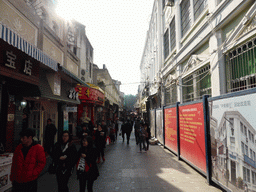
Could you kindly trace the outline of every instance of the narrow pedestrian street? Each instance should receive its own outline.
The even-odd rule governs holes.
[[[132,133],[130,143],[128,146],[125,139],[124,144],[120,135],[117,141],[118,142],[108,145],[105,151],[106,161],[99,164],[100,175],[94,184],[94,192],[110,192],[114,191],[127,192],[139,192],[150,191],[154,192],[159,191],[163,192],[166,191],[179,192],[183,191],[188,192],[200,191],[215,192],[222,191],[212,186],[209,186],[205,178],[185,163],[182,161],[178,161],[176,156],[161,146],[157,145],[150,145],[148,152],[138,153],[139,149],[135,142],[134,132]],[[38,192],[53,192],[57,191],[57,184],[55,175],[51,175],[48,172],[39,178],[38,185]],[[69,186],[70,192],[75,192],[79,191],[79,184],[76,178],[76,173],[74,172],[69,182]]]

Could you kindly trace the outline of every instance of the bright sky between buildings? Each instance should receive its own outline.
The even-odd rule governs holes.
[[[148,30],[154,0],[107,0],[103,1],[99,0],[59,0],[57,11],[59,15],[67,19],[73,18],[86,26],[86,34],[90,41],[94,49],[94,62],[100,69],[105,64],[112,78],[122,82],[121,91],[127,94],[137,94],[140,77],[140,73],[139,68],[145,43],[147,30]]]

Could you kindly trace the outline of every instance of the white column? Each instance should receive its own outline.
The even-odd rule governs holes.
[[[182,68],[180,64],[178,67],[177,65],[177,68],[176,73],[178,74],[178,78],[177,93],[177,102],[183,103],[181,102],[183,102],[182,93],[182,79],[180,75],[181,75],[182,71],[181,72]]]
[[[218,96],[225,93],[226,91],[226,84],[225,67],[225,63],[224,56],[221,50],[222,38],[221,31],[216,31],[218,32],[213,32],[213,34],[210,38],[209,43],[210,59],[211,73],[211,82],[212,92],[212,96]]]

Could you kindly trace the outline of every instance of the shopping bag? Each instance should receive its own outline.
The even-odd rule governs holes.
[[[106,138],[106,145],[109,145],[111,142],[110,137],[108,135]]]

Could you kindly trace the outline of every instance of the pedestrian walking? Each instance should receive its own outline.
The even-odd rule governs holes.
[[[115,123],[115,137],[117,141],[118,131],[119,131],[118,126],[118,118]]]
[[[87,184],[87,188],[88,192],[92,192],[93,190],[93,184],[99,175],[98,166],[97,168],[96,160],[98,156],[98,152],[97,148],[93,145],[93,141],[92,137],[88,136],[84,138],[83,138],[81,142],[81,147],[78,152],[77,171],[77,179],[79,180],[79,184],[80,192],[85,192],[86,186]]]
[[[69,191],[68,187],[68,183],[69,179],[72,174],[74,166],[76,162],[77,152],[76,147],[72,142],[72,137],[69,131],[64,131],[62,135],[62,137],[61,141],[56,143],[53,155],[52,155],[55,165],[57,165],[56,174],[58,186],[58,192],[67,192]]]
[[[140,144],[139,143],[139,132],[140,124],[140,120],[141,119],[137,118],[134,125],[135,133],[135,135],[136,145]]]
[[[146,134],[145,139],[147,145],[146,148],[146,150],[149,150],[149,139],[151,138],[151,134],[150,129],[147,123],[144,124],[144,128],[146,131],[145,130]]]
[[[106,144],[106,134],[105,130],[102,129],[101,124],[98,124],[98,128],[95,134],[95,143],[96,147],[98,150],[99,151],[98,155],[98,159],[97,163],[101,163],[100,162],[101,157],[100,159],[101,156],[103,161],[105,161],[104,152],[104,151]]]
[[[39,175],[42,171],[44,168],[46,163],[46,159],[44,149],[42,146],[34,141],[33,138],[35,135],[35,133],[33,129],[25,129],[20,132],[21,144],[18,145],[15,150],[12,163],[10,179],[12,182],[12,191],[15,192],[36,192],[37,190],[37,180]]]
[[[123,141],[124,143],[125,135],[126,133],[127,144],[129,144],[130,136],[132,130],[132,126],[129,120],[126,120],[124,124],[123,123],[121,130],[122,128],[122,135]]]
[[[141,121],[139,131],[139,141],[140,151],[138,152],[142,152],[142,146],[141,146],[143,143],[143,148],[146,152],[145,141],[146,135],[146,131],[144,127],[144,125]]]
[[[52,123],[52,119],[48,118],[50,119],[47,119],[47,124],[45,128],[44,139],[44,146],[45,152],[47,152],[50,156],[54,147],[54,139],[57,132],[56,126]]]
[[[82,124],[81,128],[82,126],[82,130],[79,137],[81,140],[83,137],[90,136],[91,136],[91,131],[89,129],[89,124]]]

